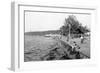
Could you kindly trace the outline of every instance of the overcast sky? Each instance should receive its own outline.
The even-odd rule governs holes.
[[[64,21],[66,17],[67,19],[69,15],[73,15],[71,14],[69,14],[65,13],[67,14],[59,13],[50,13],[36,12],[25,12],[25,32],[36,31],[41,31],[54,30],[58,30],[63,24],[64,26]],[[86,24],[88,28],[90,28],[91,20],[91,15],[83,14],[72,14],[75,15],[79,22],[83,24],[85,26]]]

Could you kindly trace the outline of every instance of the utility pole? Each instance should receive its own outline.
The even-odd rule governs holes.
[[[68,40],[70,43],[70,24],[68,24],[69,26],[69,33]]]
[[[31,31],[31,23],[30,25],[30,33]]]

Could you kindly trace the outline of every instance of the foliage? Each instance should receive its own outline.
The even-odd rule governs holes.
[[[77,19],[74,15],[70,15],[67,19],[66,17],[65,20],[64,24],[60,29],[61,34],[65,36],[66,36],[70,33],[69,32],[72,34],[83,34],[87,32],[89,32],[89,30],[86,26],[82,26],[82,25]]]

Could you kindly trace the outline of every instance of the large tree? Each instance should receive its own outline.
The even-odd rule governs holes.
[[[60,29],[62,35],[66,36],[70,33],[69,32],[72,34],[83,34],[87,32],[89,32],[89,28],[88,30],[86,26],[85,27],[83,26],[82,25],[77,19],[74,15],[69,15],[69,17],[67,18],[65,18],[65,20],[64,24]]]

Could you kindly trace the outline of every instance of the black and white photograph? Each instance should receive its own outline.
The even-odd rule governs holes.
[[[24,62],[39,61],[46,61],[63,60],[68,60],[85,59],[90,59],[91,57],[91,49],[90,45],[91,39],[90,41],[91,31],[91,14],[85,13],[76,13],[64,12],[42,11],[30,11],[26,10],[24,13]]]

